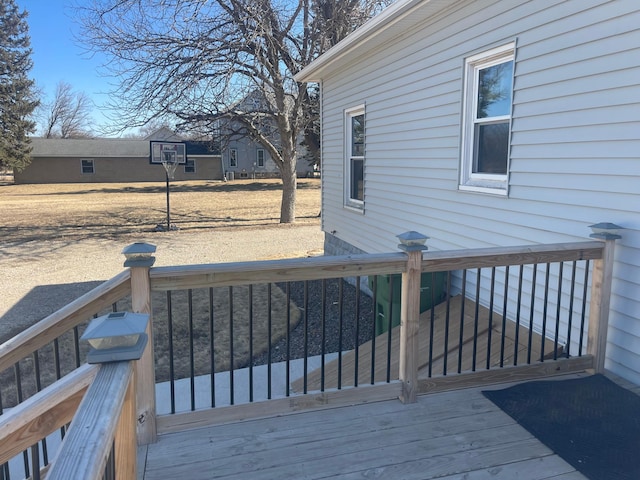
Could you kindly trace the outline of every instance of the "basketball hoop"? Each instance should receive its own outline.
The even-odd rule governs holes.
[[[178,164],[183,160],[184,154],[179,149],[183,144],[165,144],[160,144],[160,153],[159,151],[160,161],[165,169],[167,176],[170,180],[174,179],[176,169]]]
[[[174,151],[174,155],[168,155],[173,152],[166,152],[166,150],[163,154],[163,158],[161,162],[166,171],[167,176],[170,180],[174,180],[175,173],[178,163],[177,158]]]
[[[186,164],[186,144],[183,142],[174,142],[150,141],[150,160],[151,164],[162,164],[166,172],[166,196],[167,212],[166,231],[178,229],[170,222],[170,202],[169,198],[170,184],[170,180],[174,179],[175,174],[178,164]]]

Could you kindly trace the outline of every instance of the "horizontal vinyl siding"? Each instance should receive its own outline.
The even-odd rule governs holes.
[[[411,28],[398,29],[397,37],[368,53],[362,53],[344,69],[323,79],[323,229],[370,253],[397,250],[396,234],[415,229],[430,236],[429,247],[435,250],[571,241],[588,238],[590,224],[606,220],[627,228],[617,246],[607,367],[640,384],[640,277],[640,75],[640,3],[634,0],[528,1],[460,1],[441,15]],[[458,191],[458,182],[464,57],[516,40],[517,45],[514,84],[512,131],[508,198]],[[365,200],[364,214],[344,208],[343,110],[366,103]]]

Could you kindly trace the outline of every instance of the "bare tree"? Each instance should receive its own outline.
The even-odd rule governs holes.
[[[289,223],[295,221],[296,168],[297,158],[296,143],[312,121],[308,84],[293,81],[293,75],[328,48],[336,43],[391,1],[382,0],[92,0],[78,9],[84,40],[90,49],[108,54],[109,61],[105,68],[119,81],[111,106],[118,112],[120,129],[139,127],[154,118],[178,119],[180,128],[206,130],[215,135],[221,123],[241,126],[235,133],[249,136],[268,152],[280,171],[283,184],[280,222]],[[263,100],[250,109],[241,100],[261,91]]]
[[[93,105],[91,100],[85,93],[74,91],[69,83],[62,81],[57,84],[53,101],[49,103],[44,103],[40,106],[44,120],[44,130],[43,135],[47,138],[82,138],[91,136],[91,112]]]

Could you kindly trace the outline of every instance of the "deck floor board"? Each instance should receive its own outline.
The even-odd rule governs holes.
[[[421,396],[416,404],[404,405],[396,400],[294,414],[278,417],[204,428],[160,436],[158,443],[145,447],[146,468],[140,478],[146,480],[156,480],[180,478],[199,479],[274,479],[278,478],[311,479],[400,478],[404,479],[459,478],[479,479],[496,478],[525,480],[550,478],[572,480],[584,478],[484,397],[479,387],[451,392]]]

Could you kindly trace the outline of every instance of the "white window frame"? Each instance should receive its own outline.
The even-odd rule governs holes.
[[[366,122],[365,105],[363,104],[345,110],[344,115],[345,148],[344,179],[344,202],[345,206],[360,211],[364,211],[365,185],[364,177],[366,150]],[[364,126],[364,136],[363,155],[359,156],[352,155],[352,137],[353,133],[352,126],[352,118],[356,117],[362,115],[365,117]],[[352,161],[362,161],[362,199],[355,198],[352,194]]]
[[[187,158],[185,163],[184,166],[184,173],[187,174],[195,174],[196,172],[196,160],[192,158]]]
[[[515,70],[515,41],[469,57],[465,61],[463,97],[463,110],[461,144],[460,190],[480,192],[504,195],[508,195],[508,180],[510,164],[511,128],[513,97],[513,75],[511,81],[511,102],[508,115],[490,117],[480,120],[476,118],[478,95],[478,84],[479,72],[483,69],[506,62],[512,61]],[[476,124],[508,121],[509,132],[508,137],[506,174],[498,174],[474,172],[475,156],[475,128]]]
[[[237,150],[236,148],[232,148],[230,149],[229,150],[229,167],[237,167],[238,165],[237,161],[238,159]]]
[[[91,175],[95,174],[95,163],[94,159],[82,159],[80,160],[81,164],[81,174],[84,175]],[[87,162],[87,167],[89,167],[90,165],[91,171],[87,171],[85,172],[85,162]]]
[[[257,149],[256,154],[256,165],[261,168],[265,166],[265,150],[263,149]]]

